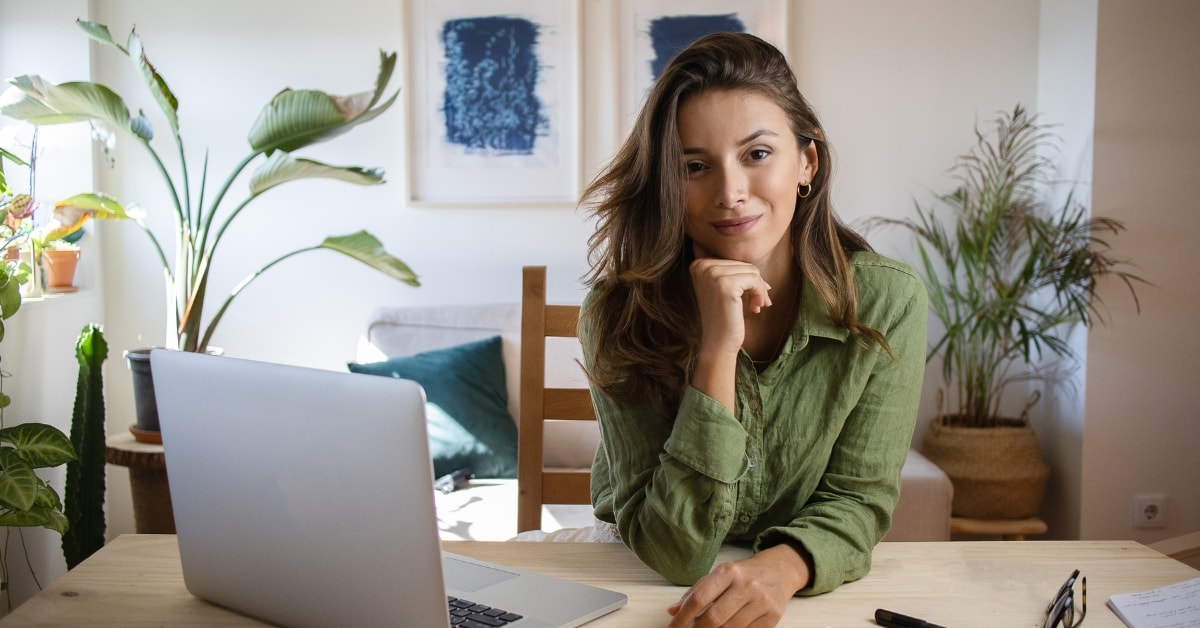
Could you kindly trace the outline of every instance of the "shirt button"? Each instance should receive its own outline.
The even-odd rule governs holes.
[[[759,408],[759,404],[758,400],[753,399],[749,401],[748,405],[751,410],[757,411]]]
[[[741,514],[739,517],[739,521],[743,523],[748,523],[750,520],[750,516],[747,514]]]

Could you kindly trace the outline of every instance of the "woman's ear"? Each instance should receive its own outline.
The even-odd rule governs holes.
[[[807,147],[801,151],[801,173],[800,184],[811,184],[819,168],[819,159],[815,141],[810,141]]]

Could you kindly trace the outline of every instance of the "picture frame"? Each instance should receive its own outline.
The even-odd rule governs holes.
[[[409,111],[408,192],[410,205],[499,206],[576,205],[580,191],[581,169],[580,126],[580,0],[410,0],[406,17],[410,51],[407,81]]]
[[[726,0],[619,0],[617,22],[619,59],[619,100],[617,107],[621,137],[627,136],[658,72],[680,49],[703,34],[720,31],[741,31],[755,34],[772,43],[786,54],[789,22],[787,0],[740,0],[734,4]]]

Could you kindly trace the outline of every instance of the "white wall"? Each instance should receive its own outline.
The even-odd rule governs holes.
[[[1052,202],[1060,208],[1069,194],[1084,204],[1090,203],[1094,121],[1096,0],[1048,0],[1041,3],[1038,56],[1038,109],[1045,122],[1055,124],[1054,130],[1061,140],[1061,146],[1047,147],[1046,156],[1059,165],[1058,176],[1065,182],[1055,190]],[[1082,479],[1081,464],[1085,419],[1083,375],[1077,372],[1070,386],[1059,386],[1037,406],[1032,414],[1033,424],[1051,470],[1041,513],[1056,538],[1077,538],[1079,533],[1079,505]],[[1078,328],[1071,338],[1071,344],[1082,364],[1086,364],[1086,330]]]
[[[1194,320],[1200,308],[1200,290],[1191,261],[1200,224],[1200,205],[1195,196],[1200,120],[1195,115],[1200,89],[1200,5],[1189,0],[1159,0],[1150,9],[1136,0],[1100,0],[1098,17],[1094,181],[1094,212],[1123,220],[1129,231],[1121,237],[1120,252],[1140,265],[1140,274],[1156,285],[1139,289],[1142,311],[1138,315],[1127,297],[1108,299],[1114,325],[1096,330],[1089,337],[1087,379],[1088,420],[1082,462],[1081,534],[1083,538],[1130,538],[1145,542],[1200,530],[1200,391],[1195,382],[1200,367],[1200,337]],[[1133,495],[1140,493],[1167,493],[1167,528],[1140,530],[1131,528]],[[1123,289],[1118,285],[1104,286],[1115,294]]]
[[[859,0],[792,0],[790,52],[803,89],[821,114],[838,159],[834,202],[849,222],[871,215],[909,216],[913,200],[947,188],[946,168],[973,142],[972,126],[1017,103],[1047,108],[1047,121],[1061,121],[1089,105],[1070,101],[1069,93],[1086,87],[1086,77],[1059,80],[1062,67],[1088,57],[1095,46],[1094,3],[1087,0],[916,0],[899,4]],[[214,340],[230,355],[335,369],[351,358],[367,312],[379,305],[517,301],[520,265],[549,264],[552,297],[578,298],[576,280],[585,270],[585,244],[592,225],[576,208],[429,209],[406,206],[406,106],[403,100],[380,119],[305,154],[334,163],[384,167],[390,183],[365,189],[335,182],[305,182],[273,191],[251,206],[228,235],[214,270],[212,292],[229,287],[277,253],[365,226],[419,273],[425,286],[412,290],[333,254],[321,252],[291,260],[263,276],[233,305]],[[374,80],[378,48],[406,52],[402,4],[393,0],[360,0],[351,6],[308,0],[217,1],[182,5],[143,0],[93,2],[91,19],[105,23],[121,38],[135,22],[151,58],[178,97],[191,161],[197,168],[207,147],[213,181],[246,153],[245,134],[262,105],[281,87],[314,87],[341,94],[367,89]],[[105,224],[98,231],[104,242],[104,322],[115,355],[106,368],[109,433],[125,430],[132,421],[132,396],[120,350],[163,342],[164,314],[161,278],[146,238],[130,224]],[[605,0],[584,0],[583,160],[589,178],[616,146],[614,8]],[[119,142],[117,170],[99,170],[99,187],[146,208],[159,234],[170,230],[160,181],[130,140]],[[151,114],[162,134],[165,130],[132,70],[112,50],[94,50],[94,74]],[[110,534],[133,530],[125,469],[108,467]],[[1071,493],[1091,480],[1079,474],[1068,445],[1065,463],[1051,462],[1066,476],[1059,537],[1077,535],[1078,504]],[[912,259],[904,236],[880,232],[871,237],[881,252]],[[37,15],[52,18],[72,42],[82,41],[70,19],[39,5]],[[1091,141],[1086,122],[1071,119],[1069,143],[1077,147]],[[1067,407],[1069,426],[1084,425],[1079,402],[1044,402],[1046,407]],[[930,370],[920,425],[932,415],[936,373]],[[1107,434],[1087,421],[1087,442],[1107,440]],[[38,54],[22,55],[22,64],[61,53],[47,46]],[[8,38],[8,21],[2,21],[0,42]],[[0,0],[5,12],[22,1]],[[413,87],[400,75],[405,95]],[[230,197],[240,201],[241,182]]]
[[[1038,2],[946,2],[939,0],[889,3],[866,0],[796,2],[792,41],[793,63],[803,92],[819,111],[836,155],[835,208],[851,224],[871,216],[912,217],[914,198],[927,205],[935,194],[952,190],[948,171],[955,158],[973,145],[975,124],[984,125],[1019,102],[1034,108],[1037,102],[1038,34]],[[899,230],[879,229],[868,234],[873,245],[881,252],[915,264],[917,260],[909,238]],[[936,410],[935,393],[940,381],[940,368],[935,364],[928,368],[915,441],[919,443]]]

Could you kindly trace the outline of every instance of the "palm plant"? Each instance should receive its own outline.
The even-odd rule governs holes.
[[[347,96],[333,96],[317,90],[282,90],[263,108],[248,135],[250,150],[209,197],[207,158],[199,170],[199,185],[195,190],[179,127],[178,99],[146,56],[140,36],[132,30],[123,46],[114,40],[105,25],[78,20],[88,37],[127,56],[135,65],[166,120],[179,159],[174,176],[151,141],[154,136],[150,122],[140,111],[134,116],[122,97],[106,86],[91,82],[68,82],[54,85],[33,74],[10,79],[11,86],[0,98],[0,114],[39,125],[86,121],[122,130],[147,151],[167,187],[174,211],[175,247],[171,257],[156,236],[139,217],[131,216],[115,199],[99,194],[82,194],[59,206],[57,212],[68,230],[91,218],[134,219],[150,238],[165,273],[168,319],[175,332],[167,343],[186,351],[205,351],[216,328],[234,298],[265,270],[298,253],[324,248],[342,253],[411,286],[420,285],[408,265],[387,253],[378,239],[365,231],[327,238],[319,244],[294,250],[266,263],[233,288],[206,325],[202,318],[214,254],[231,222],[253,201],[275,186],[300,179],[329,178],[362,185],[383,183],[383,173],[376,169],[336,166],[292,155],[295,151],[339,135],[382,114],[395,102],[398,92],[383,98],[396,63],[396,54],[380,52],[380,70],[373,90]],[[249,194],[229,209],[222,205],[234,182],[255,160],[261,161],[249,178]]]
[[[1129,263],[1113,258],[1106,237],[1125,230],[1121,221],[1095,216],[1070,193],[1060,207],[1051,207],[1038,197],[1054,166],[1045,154],[1056,138],[1048,127],[1019,104],[1010,112],[999,114],[988,133],[976,128],[976,145],[957,159],[952,171],[959,185],[951,193],[936,196],[949,213],[916,202],[916,218],[901,219],[874,218],[871,223],[901,226],[914,234],[932,311],[945,330],[933,344],[927,357],[942,356],[943,388],[953,411],[942,418],[962,426],[991,427],[1009,423],[999,415],[1005,388],[1016,380],[1050,380],[1070,370],[1078,358],[1062,332],[1079,323],[1088,327],[1102,318],[1099,279],[1114,276],[1126,284],[1137,304],[1133,283],[1143,281],[1125,269]],[[1034,366],[1047,357],[1055,358],[1041,368]]]

